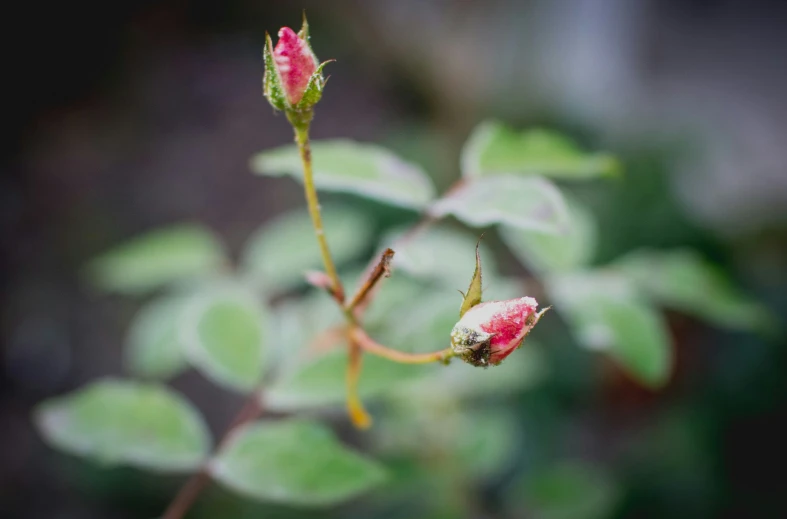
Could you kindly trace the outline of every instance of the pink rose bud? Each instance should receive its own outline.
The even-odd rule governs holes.
[[[467,310],[451,331],[451,345],[454,353],[465,361],[476,366],[497,365],[522,344],[525,337],[548,308],[538,312],[536,299],[529,297],[502,301],[492,301],[478,304]]]
[[[307,41],[301,38],[290,27],[284,27],[278,32],[279,40],[273,51],[273,57],[276,69],[280,77],[283,90],[290,105],[295,106],[303,97],[311,77],[317,69],[318,63]]]
[[[285,111],[289,120],[297,127],[306,125],[311,118],[312,108],[320,99],[326,80],[322,75],[322,69],[328,62],[319,64],[309,44],[308,25],[304,17],[303,27],[298,33],[287,27],[280,29],[278,42],[274,49],[270,36],[266,34],[266,45],[264,51],[265,70],[263,80],[263,90],[266,97],[275,109]]]

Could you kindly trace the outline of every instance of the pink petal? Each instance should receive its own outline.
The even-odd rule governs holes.
[[[504,301],[494,301],[480,304],[470,311],[484,311],[489,317],[478,325],[485,332],[495,334],[490,343],[490,364],[497,364],[515,350],[532,327],[534,323],[532,317],[536,315],[537,303],[533,298],[525,297],[517,299]]]
[[[306,42],[300,38],[292,29],[285,27],[278,32],[279,39],[273,52],[275,64],[280,75],[285,93],[290,104],[295,105],[302,99],[310,78],[317,68],[316,59]]]

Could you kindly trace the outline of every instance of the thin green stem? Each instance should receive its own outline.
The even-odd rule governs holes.
[[[365,410],[358,394],[358,385],[362,364],[362,353],[365,351],[399,363],[420,364],[446,360],[454,354],[450,348],[436,352],[425,354],[412,354],[390,349],[374,341],[362,328],[356,310],[362,313],[361,307],[368,303],[369,296],[380,279],[388,273],[389,264],[394,252],[390,249],[386,250],[376,266],[370,273],[369,277],[349,303],[345,304],[345,295],[343,286],[338,276],[326,238],[321,216],[319,202],[313,178],[312,161],[309,137],[309,127],[310,115],[305,119],[295,119],[288,112],[288,117],[295,131],[295,136],[303,166],[305,196],[320,250],[326,273],[331,283],[331,292],[341,309],[348,324],[347,331],[350,360],[347,373],[347,403],[349,415],[357,428],[367,428],[371,423],[371,418]],[[428,225],[434,219],[430,218],[422,226]]]
[[[435,352],[427,353],[409,353],[389,348],[378,343],[371,338],[365,331],[358,327],[353,327],[349,332],[352,340],[356,342],[364,351],[387,359],[395,362],[407,364],[422,364],[445,361],[455,355],[450,347]]]
[[[349,363],[346,375],[347,395],[347,410],[351,420],[357,429],[366,429],[370,427],[372,423],[372,419],[364,407],[358,392],[358,387],[362,365],[362,348],[351,336],[348,341],[349,351]]]
[[[304,184],[305,196],[320,250],[326,273],[332,281],[332,293],[339,303],[344,303],[344,290],[336,270],[325,235],[320,210],[319,202],[313,178],[312,161],[309,137],[309,124],[300,126],[295,129],[295,139],[299,149],[304,171]]]

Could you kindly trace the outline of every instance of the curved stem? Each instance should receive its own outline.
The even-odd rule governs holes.
[[[211,483],[211,477],[206,463],[185,482],[168,506],[161,519],[182,519],[203,491]],[[227,428],[215,451],[214,456],[221,451],[237,428],[259,417],[263,411],[260,401],[259,391],[255,390],[251,394],[242,408]]]
[[[362,350],[358,342],[349,336],[349,363],[346,376],[347,392],[347,410],[353,424],[360,429],[366,429],[370,427],[372,423],[372,419],[366,411],[358,394],[358,386],[362,364]]]
[[[452,357],[454,354],[450,347],[435,352],[419,354],[403,352],[389,348],[378,343],[368,336],[365,331],[355,326],[349,333],[352,340],[356,342],[363,350],[398,363],[413,364],[424,364],[434,362],[444,361]]]
[[[295,128],[295,139],[298,146],[304,172],[304,189],[309,213],[311,217],[326,272],[332,283],[332,293],[339,303],[344,303],[344,290],[336,270],[325,235],[320,210],[319,202],[313,178],[311,151],[309,140],[309,129],[308,124]]]

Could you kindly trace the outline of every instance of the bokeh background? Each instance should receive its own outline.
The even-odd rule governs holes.
[[[780,1],[656,0],[422,1],[154,1],[16,3],[6,21],[21,29],[7,50],[2,177],[0,181],[0,338],[0,517],[79,519],[154,517],[181,481],[126,469],[104,469],[50,451],[32,428],[29,411],[38,402],[104,375],[121,373],[124,332],[139,302],[100,295],[83,282],[82,268],[89,259],[128,237],[166,223],[195,220],[216,230],[234,251],[264,220],[303,203],[296,183],[253,177],[247,164],[252,153],[290,141],[288,125],[261,98],[261,51],[266,30],[299,25],[301,7],[308,10],[317,56],[337,58],[313,128],[313,138],[347,137],[384,144],[425,166],[441,189],[458,176],[459,149],[475,123],[492,116],[518,127],[541,125],[563,130],[591,148],[606,149],[622,157],[626,178],[599,190],[594,208],[602,227],[597,260],[603,263],[637,247],[693,247],[709,257],[784,322],[787,297],[787,5]],[[676,375],[663,392],[642,390],[610,366],[583,367],[588,358],[556,345],[552,376],[508,408],[524,430],[520,466],[539,456],[591,459],[614,477],[614,490],[591,490],[591,498],[615,502],[598,517],[786,517],[787,355],[784,340],[723,331],[681,315],[669,315],[677,359]],[[359,505],[314,512],[259,506],[219,493],[195,512],[206,517],[407,517],[407,507]],[[217,432],[242,402],[190,372],[174,383],[201,407]],[[467,517],[530,517],[506,506],[513,469],[481,482]],[[380,221],[395,217],[380,207]]]

